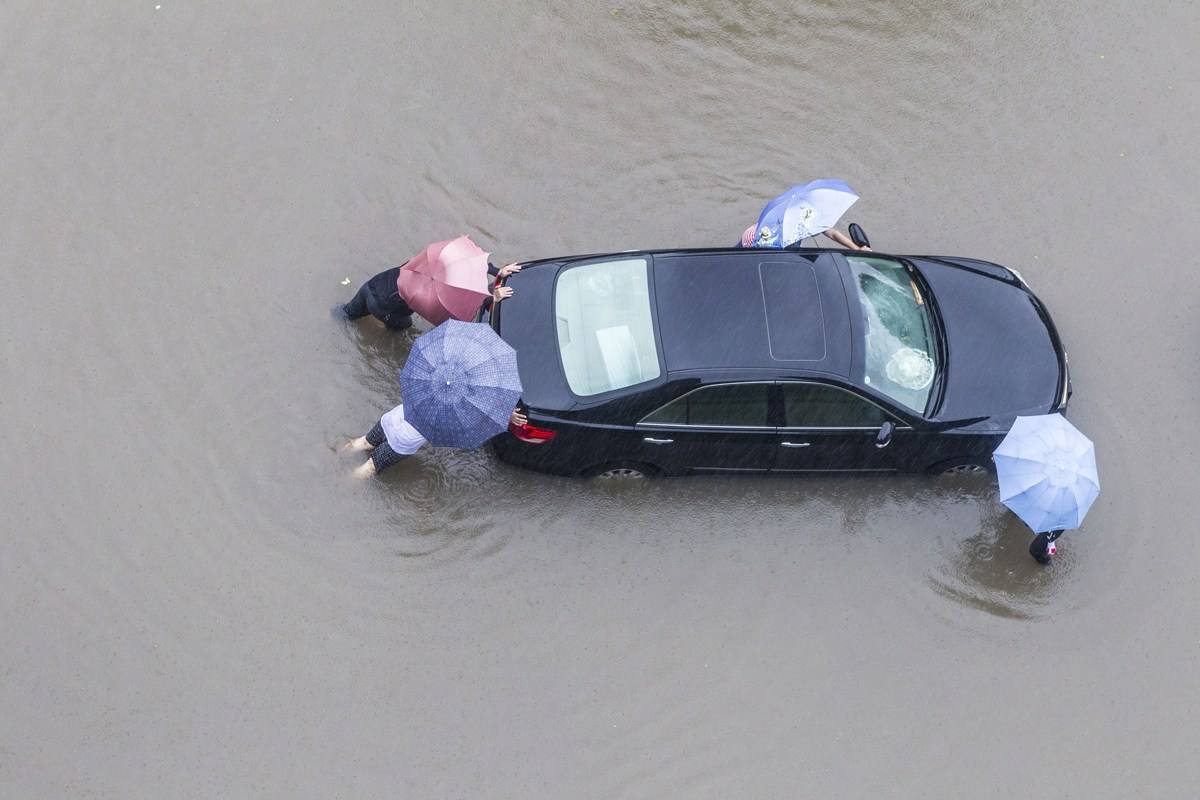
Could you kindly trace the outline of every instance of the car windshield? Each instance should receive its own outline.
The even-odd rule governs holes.
[[[651,310],[648,273],[649,265],[645,257],[587,264],[568,268],[558,276],[555,292],[556,331],[563,369],[571,391],[579,396],[591,396],[656,379],[661,372]]]
[[[905,406],[920,413],[924,411],[938,369],[936,341],[930,311],[916,283],[901,263],[883,258],[847,256],[863,316],[865,331],[865,369],[862,378],[864,383]]]

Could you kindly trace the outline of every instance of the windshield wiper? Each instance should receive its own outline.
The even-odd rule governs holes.
[[[910,287],[915,300],[918,306],[924,306],[924,300],[919,289],[916,284],[915,280],[910,278]]]

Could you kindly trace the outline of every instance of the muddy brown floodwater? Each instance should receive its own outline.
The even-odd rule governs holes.
[[[795,797],[1194,797],[1200,777],[1200,634],[1196,422],[1200,392],[1197,259],[1200,10],[1192,3],[534,3],[530,2],[40,3],[18,0],[0,8],[0,476],[0,794],[6,797],[772,798]],[[330,318],[359,282],[435,239],[467,232],[503,261],[627,248],[725,245],[789,182],[843,176],[864,195],[852,213],[883,251],[977,255],[1019,268],[1051,310],[1070,353],[1075,390],[1071,419],[1097,442],[1104,494],[1047,570],[1026,555],[1029,533],[1001,507],[988,480],[708,477],[605,486],[520,472],[481,452],[428,451],[380,480],[356,484],[336,447],[398,401],[395,378],[413,338]]]

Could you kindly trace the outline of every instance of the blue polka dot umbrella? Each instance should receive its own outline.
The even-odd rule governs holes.
[[[468,449],[479,447],[492,437],[504,431],[522,390],[515,351],[486,324],[449,320],[416,340],[399,378],[404,403],[405,417],[432,445]]]

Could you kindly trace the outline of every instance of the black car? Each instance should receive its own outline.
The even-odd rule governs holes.
[[[983,469],[1016,416],[1064,411],[1071,391],[1065,353],[1047,311],[1016,272],[988,262],[961,258],[883,255],[868,251],[716,249],[630,252],[551,259],[530,263],[508,280],[515,293],[484,317],[517,352],[529,422],[492,440],[498,457],[517,466],[562,475],[672,475],[703,472],[908,471],[940,472]]]

